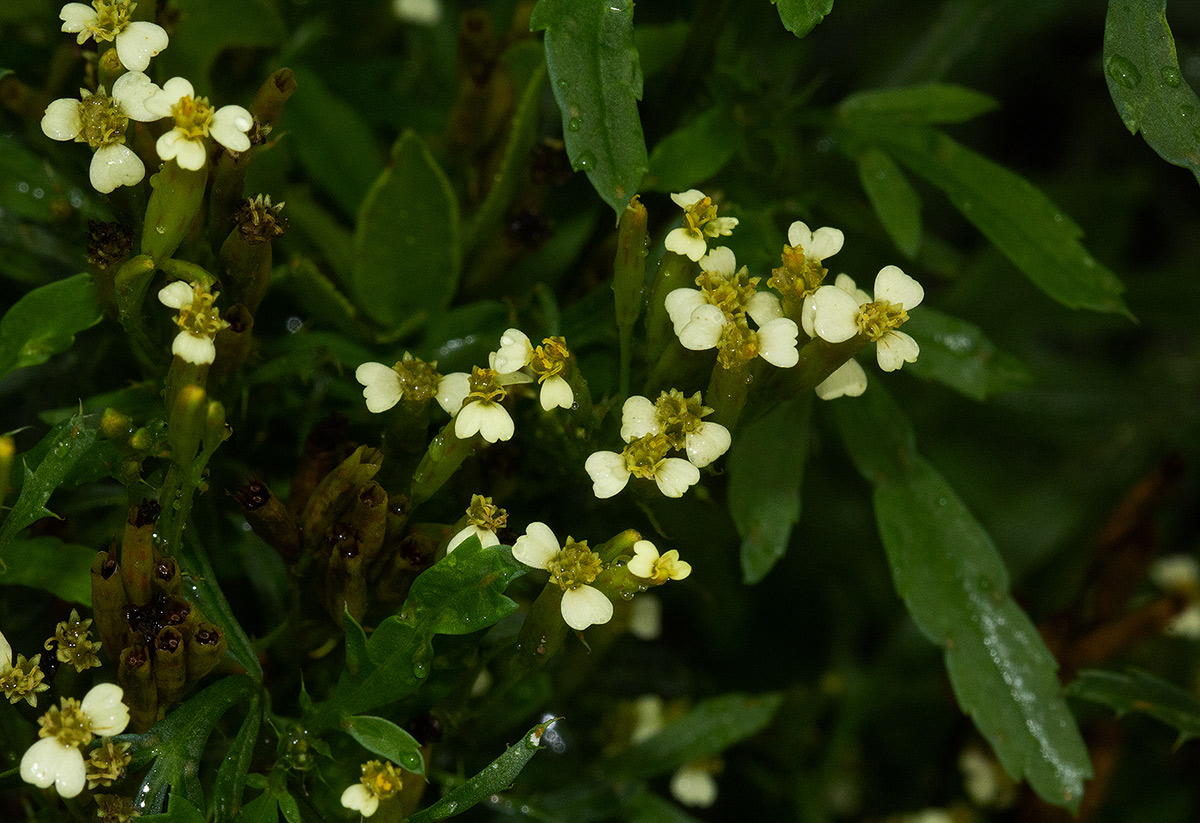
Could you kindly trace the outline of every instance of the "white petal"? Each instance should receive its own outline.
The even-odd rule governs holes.
[[[94,155],[89,168],[89,178],[93,186],[98,192],[106,194],[121,186],[134,186],[144,178],[145,168],[140,158],[127,146],[120,144],[99,147]]]
[[[174,77],[167,81],[158,91],[147,98],[145,104],[147,109],[160,117],[167,117],[172,116],[171,109],[184,97],[194,96],[194,90],[190,82],[181,77]]]
[[[526,533],[515,540],[513,545],[512,552],[515,559],[524,564],[534,568],[545,569],[561,549],[558,539],[547,525],[541,522],[533,522],[526,528]]]
[[[599,451],[590,455],[585,462],[585,468],[593,482],[593,491],[596,497],[602,499],[612,497],[624,489],[630,477],[623,455],[608,451]]]
[[[658,638],[661,634],[662,621],[661,616],[662,608],[661,601],[656,597],[648,593],[644,593],[633,600],[629,618],[629,631],[636,637],[643,640],[653,640]]]
[[[831,227],[821,227],[812,234],[810,244],[805,246],[805,258],[823,260],[834,255],[841,250],[844,242],[844,235],[842,231]]]
[[[681,288],[670,291],[665,300],[664,304],[673,325],[675,334],[678,335],[691,319],[692,312],[706,303],[703,293],[699,289],[685,288]]]
[[[611,620],[613,613],[613,605],[605,595],[597,589],[588,585],[581,585],[564,593],[561,605],[561,611],[564,621],[574,630],[581,631],[592,625],[605,624]]]
[[[0,672],[9,669],[12,665],[12,651],[11,646],[1,631],[0,631]]]
[[[703,271],[730,277],[735,273],[736,265],[735,255],[731,249],[722,246],[711,249],[699,262],[699,266]]]
[[[660,555],[657,549],[650,541],[641,540],[634,543],[634,555],[627,564],[626,567],[631,574],[644,578],[652,578],[654,562],[658,560]]]
[[[478,537],[481,547],[495,546],[499,544],[498,537],[492,531],[473,525],[468,525],[457,533],[449,542],[445,553],[450,554],[460,545],[472,536]]]
[[[1186,589],[1197,586],[1200,582],[1200,561],[1189,555],[1175,554],[1156,559],[1150,566],[1147,577],[1163,590],[1179,589]]]
[[[392,0],[392,11],[401,21],[417,25],[434,26],[441,18],[442,10],[440,0]]]
[[[528,336],[518,329],[510,328],[501,336],[500,345],[492,362],[492,367],[498,374],[510,374],[523,368],[531,362],[533,351]]]
[[[158,294],[159,301],[166,306],[175,309],[179,309],[186,305],[192,304],[194,292],[192,285],[184,281],[175,281],[160,290]]]
[[[867,384],[867,377],[865,372],[855,360],[851,359],[841,366],[815,387],[815,392],[821,400],[829,400],[843,396],[858,397],[865,391]]]
[[[730,235],[739,222],[738,218],[722,217],[711,219],[704,227],[704,232],[708,237],[725,236]]]
[[[479,432],[485,441],[492,443],[511,439],[515,431],[514,423],[509,413],[501,404],[480,401],[474,404],[480,407]]]
[[[214,112],[209,131],[211,137],[231,151],[242,152],[249,150],[251,146],[250,140],[247,134],[254,122],[253,117],[248,110],[243,107],[235,105],[226,105]]]
[[[469,439],[479,432],[485,416],[482,401],[476,400],[463,406],[455,418],[455,436],[461,440]]]
[[[802,247],[808,257],[808,250],[812,243],[812,233],[805,222],[799,221],[795,221],[790,226],[788,232],[788,237],[789,245]]]
[[[715,779],[708,771],[689,766],[684,766],[675,772],[670,781],[670,790],[672,794],[681,804],[693,807],[707,808],[712,806],[716,801],[718,789]]]
[[[705,195],[700,191],[696,189],[690,189],[681,193],[672,193],[669,197],[679,206],[685,209],[702,199]]]
[[[759,342],[759,355],[769,363],[780,368],[791,368],[798,363],[799,353],[797,348],[798,328],[794,321],[786,318],[779,318],[769,322],[758,330]]]
[[[894,265],[889,265],[880,270],[875,280],[874,289],[875,299],[903,306],[906,310],[913,308],[922,302],[924,295],[923,287],[911,277]]]
[[[21,776],[23,780],[40,788],[47,788],[53,783],[60,796],[67,798],[78,796],[85,784],[86,768],[82,754],[76,748],[65,746],[55,738],[42,738],[29,747],[23,755],[20,767]]]
[[[436,398],[440,406],[451,416],[457,415],[470,391],[468,374],[460,372],[444,375],[439,382]]]
[[[198,365],[211,364],[215,359],[216,349],[212,338],[201,335],[194,335],[187,331],[181,331],[173,340],[172,353],[186,362]]]
[[[540,394],[540,403],[543,409],[547,411],[556,407],[566,409],[570,409],[575,403],[573,392],[568,382],[558,374],[548,378],[543,382]]]
[[[151,22],[136,21],[128,24],[124,31],[115,37],[115,47],[122,64],[127,68],[134,71],[144,71],[152,58],[168,46],[168,35],[163,28]]]
[[[370,817],[377,811],[379,803],[377,796],[372,793],[361,783],[355,783],[348,787],[341,795],[341,804],[346,808],[359,812],[365,817]]]
[[[80,101],[69,98],[53,100],[47,107],[41,122],[41,127],[44,134],[52,139],[60,141],[73,140],[80,132],[82,125],[80,114]]]
[[[725,453],[729,448],[731,443],[731,435],[728,429],[722,425],[714,422],[703,422],[693,431],[687,434],[685,440],[686,453],[691,463],[698,467],[703,467],[708,465]]]
[[[881,370],[890,372],[900,369],[905,362],[915,362],[919,354],[919,346],[913,338],[905,333],[895,330],[888,332],[876,342],[876,354],[878,364]]]
[[[621,437],[626,443],[650,433],[656,433],[659,428],[657,420],[655,404],[647,398],[642,396],[631,396],[624,403],[622,409],[622,418]]]
[[[835,286],[822,286],[811,297],[813,316],[813,325],[816,335],[831,343],[839,343],[851,339],[859,333],[857,321],[859,314],[859,306],[851,296]]]
[[[700,477],[698,468],[688,461],[680,458],[666,458],[657,470],[655,478],[659,489],[665,496],[675,498],[681,497],[691,486],[698,482]]]
[[[81,701],[81,708],[88,715],[93,733],[100,736],[110,736],[122,733],[129,723],[129,712],[123,701],[123,689],[115,683],[102,683],[93,687]]]
[[[179,152],[181,143],[185,144],[190,142],[189,138],[182,132],[172,128],[160,136],[156,142],[156,150],[160,158],[165,161],[174,159]]]
[[[522,371],[517,371],[506,374],[497,374],[496,378],[496,382],[502,386],[525,384],[530,383],[534,381],[534,377]]]
[[[707,247],[706,241],[696,232],[681,227],[671,230],[663,242],[666,249],[680,255],[685,256],[694,261],[699,261],[705,254]]]
[[[1192,640],[1200,640],[1200,604],[1193,603],[1171,619],[1163,631],[1168,635],[1182,637]]]
[[[713,348],[717,345],[722,330],[727,321],[723,312],[718,308],[710,304],[706,304],[694,310],[690,322],[679,332],[679,339],[682,346],[690,350],[701,351]]]
[[[780,299],[771,293],[764,291],[757,291],[746,303],[746,311],[759,327],[772,320],[783,317]]]
[[[356,380],[365,387],[363,393],[368,410],[373,413],[380,413],[394,407],[402,397],[402,385],[396,370],[381,363],[368,362],[359,366],[355,373]]]
[[[67,33],[84,33],[88,26],[95,23],[99,17],[96,11],[91,5],[75,2],[64,5],[60,11],[60,18],[63,22],[61,31]],[[77,41],[81,43],[89,37],[90,33]]]
[[[816,310],[816,304],[813,299],[813,295],[805,295],[801,310],[801,326],[805,333],[810,338],[815,338],[816,334],[814,326],[814,321]]]
[[[143,122],[149,122],[160,119],[159,115],[147,109],[146,102],[154,95],[162,91],[147,75],[139,71],[128,71],[120,76],[113,84],[112,96],[118,103],[122,111],[131,119]]]

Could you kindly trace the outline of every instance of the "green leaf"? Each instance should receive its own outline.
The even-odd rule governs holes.
[[[24,295],[0,318],[0,380],[16,369],[45,362],[53,355],[66,351],[74,343],[74,335],[99,323],[104,314],[90,274],[82,273],[37,288]]]
[[[555,98],[561,111],[564,139],[573,168],[586,172],[595,190],[619,217],[640,186],[649,164],[637,104],[642,96],[642,74],[633,36],[633,0],[538,0],[530,19],[531,31],[545,30],[546,58]]]
[[[995,347],[979,328],[972,324],[922,305],[912,313],[904,328],[920,345],[920,356],[916,362],[907,366],[907,370],[923,378],[936,380],[971,398],[978,400],[1024,387],[1032,381],[1032,375],[1021,361]]]
[[[513,558],[511,548],[503,545],[481,547],[477,538],[473,536],[415,579],[401,614],[429,637],[435,634],[459,635],[474,632],[495,624],[517,609],[517,604],[503,593],[512,581],[524,575],[529,568]]]
[[[173,4],[180,14],[179,25],[172,30],[169,48],[157,59],[163,77],[188,76],[204,93],[212,63],[221,52],[234,48],[269,47],[281,44],[287,35],[287,29],[276,5],[266,0],[176,0]],[[223,102],[246,104],[245,100],[227,100]]]
[[[145,815],[135,818],[146,823],[207,823],[203,811],[181,794],[171,793],[168,802],[168,810],[158,814]]]
[[[354,716],[343,721],[341,728],[367,750],[399,765],[411,772],[424,775],[424,760],[419,750],[421,745],[406,731],[390,721],[383,718],[370,716]]]
[[[713,756],[766,728],[782,704],[782,695],[778,693],[755,695],[733,693],[703,700],[684,716],[668,724],[656,733],[607,760],[606,771],[628,777],[648,778],[667,773],[696,760]]]
[[[429,823],[458,815],[494,794],[509,789],[526,765],[539,750],[541,740],[546,731],[556,720],[550,720],[529,730],[520,741],[514,744],[480,772],[427,808],[417,812],[408,818],[408,823]]]
[[[80,204],[87,216],[98,216],[90,195],[72,187],[55,168],[43,158],[31,152],[21,142],[0,133],[0,211],[9,212],[23,218],[45,222],[61,220],[69,216],[76,207],[73,202]]]
[[[1031,620],[1010,596],[1008,573],[989,536],[937,471],[915,452],[911,431],[901,411],[881,386],[875,385],[862,397],[831,404],[855,464],[873,484],[876,517],[897,590],[922,634],[944,649],[944,659],[957,700],[991,744],[1005,768],[1015,779],[1025,778],[1044,801],[1074,809],[1079,806],[1084,780],[1092,775],[1088,753],[1074,719],[1061,696],[1056,663]]]
[[[289,100],[281,119],[280,128],[288,130],[289,137],[310,179],[333,199],[346,215],[357,214],[365,196],[383,167],[383,155],[370,128],[355,109],[329,91],[316,72],[301,66],[295,68],[296,92]]]
[[[728,495],[730,512],[742,540],[741,561],[744,583],[753,584],[762,579],[787,550],[793,525],[798,522],[801,508],[800,491],[809,444],[810,397],[806,395],[780,405],[737,433],[727,460],[729,479]],[[780,437],[780,432],[787,432],[787,437]]]
[[[691,815],[672,803],[646,790],[621,803],[622,819],[632,823],[699,823],[699,819]]]
[[[263,672],[255,648],[234,615],[230,606],[218,584],[216,576],[196,529],[190,529],[186,533],[182,549],[179,553],[179,562],[187,574],[180,583],[187,593],[187,599],[201,609],[208,620],[219,626],[225,635],[228,655],[242,666],[255,683],[263,683]]]
[[[833,0],[771,0],[776,6],[782,22],[786,29],[802,39],[832,11]]]
[[[639,24],[634,27],[634,41],[639,54],[639,63],[644,79],[651,79],[674,64],[680,57],[685,47],[690,27],[685,21],[679,20],[670,23],[660,24]]]
[[[1120,295],[1125,289],[1114,273],[1096,261],[1079,242],[1083,232],[1038,189],[1023,178],[960,145],[941,132],[931,128],[908,126],[876,118],[859,119],[854,127],[930,183],[944,190],[953,204],[971,222],[1043,292],[1069,308],[1083,308],[1104,312],[1129,313]]]
[[[461,264],[461,257],[458,201],[449,182],[420,137],[409,130],[397,141],[392,152],[392,165],[378,178],[364,200],[356,226],[352,295],[361,310],[386,327],[415,322],[443,312],[456,292]]]
[[[725,106],[715,106],[666,136],[655,146],[649,157],[650,174],[644,183],[647,189],[669,192],[683,191],[692,188],[718,173],[733,154],[737,143],[737,134],[731,113]]]
[[[366,655],[355,672],[345,670],[326,701],[317,706],[307,725],[311,732],[339,725],[343,716],[359,714],[400,699],[412,693],[428,674],[428,662],[432,655],[429,639],[395,615],[383,620],[371,635],[366,645]]]
[[[0,585],[21,585],[43,590],[65,601],[91,607],[90,567],[96,556],[95,550],[85,546],[64,543],[57,537],[43,536],[14,542],[8,550],[9,564],[7,570],[0,574]]]
[[[173,710],[146,733],[139,735],[124,735],[119,739],[132,744],[133,768],[138,768],[151,758],[155,761],[148,774],[143,778],[134,798],[136,809],[160,809],[169,789],[172,795],[178,794],[199,808],[205,805],[204,794],[198,775],[198,766],[210,735],[222,716],[233,706],[259,697],[259,689],[249,677],[233,676],[218,681]]]
[[[216,823],[236,820],[241,809],[241,800],[258,737],[262,716],[260,695],[256,691],[251,698],[247,714],[218,769],[216,780],[213,787],[213,816]],[[249,805],[244,811],[249,816]]]
[[[353,237],[350,231],[337,219],[317,202],[306,187],[292,186],[286,190],[287,215],[290,225],[289,238],[299,238],[299,242],[309,245],[324,259],[338,284],[344,287],[350,283],[353,266]]]
[[[277,823],[279,814],[279,809],[276,796],[270,791],[264,792],[241,808],[237,823]]]
[[[910,259],[914,258],[920,245],[922,226],[920,198],[900,168],[886,153],[870,147],[854,156],[860,181],[882,225],[901,252]]]
[[[316,320],[328,326],[344,332],[353,332],[357,326],[357,310],[352,302],[341,292],[336,284],[329,278],[309,258],[299,257],[287,264],[276,268],[273,273],[274,285],[288,293],[297,303]]]
[[[1180,734],[1177,745],[1200,736],[1200,702],[1194,694],[1138,668],[1129,668],[1123,673],[1100,670],[1086,670],[1079,672],[1077,679],[1066,688],[1068,695],[1108,706],[1120,714],[1136,711],[1147,714],[1175,728]]]
[[[838,114],[844,117],[861,118],[877,117],[891,123],[924,124],[965,122],[1000,107],[995,99],[983,93],[964,87],[951,84],[930,83],[910,87],[864,91],[849,95],[838,107]]]
[[[1103,55],[1107,84],[1114,103],[1127,128],[1135,135],[1140,129],[1147,144],[1167,162],[1190,169],[1200,181],[1200,100],[1183,78],[1172,34],[1165,16],[1166,0],[1110,0],[1105,23]]]

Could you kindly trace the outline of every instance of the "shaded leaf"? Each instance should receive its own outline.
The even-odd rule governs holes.
[[[267,47],[281,44],[287,35],[287,30],[276,5],[266,0],[175,0],[173,4],[180,14],[179,24],[172,29],[170,45],[157,59],[164,77],[183,76],[190,78],[203,94],[208,83],[210,66],[220,53],[230,48]],[[245,105],[245,100],[231,101],[225,103],[235,102]]]
[[[378,178],[367,195],[359,213],[354,242],[355,254],[351,292],[356,304],[363,312],[386,327],[416,323],[445,310],[456,291],[461,263],[459,208],[456,194],[422,139],[410,130],[397,141],[392,152],[392,165]]]
[[[421,745],[406,731],[390,721],[383,718],[370,716],[356,716],[347,718],[342,723],[342,729],[369,751],[401,766],[407,770],[419,774],[424,774],[424,760],[419,750]]]
[[[276,796],[270,792],[264,792],[243,807],[240,812],[239,823],[277,823],[279,815],[279,809]]]
[[[650,173],[645,182],[647,189],[668,192],[678,192],[692,188],[718,173],[732,155],[736,147],[737,135],[730,111],[723,106],[715,106],[664,137],[654,148],[649,157]]]
[[[256,691],[251,697],[247,714],[220,765],[213,788],[213,816],[216,823],[238,819],[239,810],[251,817],[250,803],[242,810],[241,801],[258,737],[262,716],[260,695]]]
[[[45,362],[53,355],[66,351],[74,342],[74,335],[99,323],[104,314],[90,274],[82,273],[37,288],[25,294],[0,318],[0,380],[16,369]]]
[[[899,250],[908,258],[914,258],[921,241],[922,226],[920,198],[902,171],[888,155],[876,149],[866,149],[854,157],[862,186],[883,226]]]
[[[1092,775],[1090,761],[1077,724],[1061,696],[1056,663],[1031,620],[1010,596],[1008,573],[989,536],[937,471],[915,452],[911,430],[901,411],[881,387],[875,384],[863,397],[832,403],[843,437],[859,470],[874,484],[874,503],[879,530],[897,590],[922,634],[944,649],[944,659],[957,700],[991,744],[1006,770],[1016,779],[1025,778],[1044,801],[1074,809],[1079,806],[1084,780]]]
[[[478,538],[473,536],[415,579],[401,614],[428,635],[439,634],[458,635],[470,633],[491,626],[517,609],[517,604],[503,593],[511,582],[525,574],[530,568],[513,559],[511,548],[503,545],[481,547]]]
[[[942,313],[922,304],[904,325],[903,330],[914,338],[920,346],[920,355],[917,361],[906,366],[906,370],[923,378],[936,380],[973,399],[979,400],[1029,385],[1033,376],[1021,361],[995,347],[979,328],[968,322]]]
[[[965,122],[999,107],[997,101],[988,95],[965,87],[951,84],[930,83],[914,86],[858,92],[847,97],[838,107],[839,115],[855,118],[878,117],[892,123],[925,124]]]
[[[167,811],[158,814],[142,815],[136,819],[150,823],[207,823],[204,814],[198,807],[181,794],[170,793]]]
[[[301,308],[310,314],[312,319],[330,327],[346,332],[356,329],[357,309],[333,281],[329,278],[310,259],[298,257],[286,265],[278,267],[273,272],[273,285],[281,289],[294,299]]]
[[[801,507],[800,491],[809,444],[809,419],[811,411],[811,398],[807,395],[781,404],[761,418],[738,431],[727,459],[729,478],[729,509],[742,541],[740,554],[744,582],[750,584],[759,582],[786,552],[793,526],[799,519]]]
[[[0,211],[9,212],[23,218],[45,222],[62,220],[70,215],[74,208],[81,207],[86,216],[99,217],[97,205],[91,200],[91,195],[71,186],[51,164],[8,135],[0,134]]]
[[[804,37],[832,11],[833,0],[771,0],[776,6],[782,22],[786,29],[799,37]]]
[[[694,761],[719,754],[728,748],[766,728],[782,704],[782,695],[778,693],[755,695],[733,693],[703,700],[682,717],[666,725],[653,735],[608,759],[605,765],[608,772],[625,776],[647,778],[666,773]]]
[[[409,823],[429,823],[458,815],[494,794],[508,789],[526,765],[539,750],[541,740],[546,731],[556,720],[550,720],[529,730],[520,741],[514,744],[480,772],[427,808],[417,812],[408,818]]]
[[[586,172],[597,193],[619,216],[639,189],[649,163],[637,105],[642,96],[642,74],[633,36],[633,0],[539,0],[530,18],[531,31],[545,31],[546,60],[555,98],[561,111],[564,140],[573,168]]]
[[[1130,668],[1123,672],[1096,670],[1086,670],[1079,672],[1077,679],[1066,688],[1068,695],[1108,706],[1120,714],[1137,711],[1149,715],[1176,729],[1180,733],[1179,743],[1200,737],[1200,701],[1194,694],[1140,669]]]
[[[634,41],[639,54],[639,63],[644,79],[653,78],[678,60],[684,49],[690,27],[684,20],[661,24],[639,24],[634,27]]]
[[[644,791],[623,802],[621,806],[622,818],[630,823],[698,823],[699,819],[688,813],[674,804],[648,791]]]
[[[178,554],[179,563],[188,574],[180,581],[188,600],[201,608],[206,619],[220,627],[226,638],[228,655],[241,665],[255,683],[262,683],[263,673],[256,650],[238,621],[217,582],[216,574],[209,561],[207,552],[201,544],[197,530],[189,529],[185,534],[183,548]]]
[[[0,574],[0,585],[21,585],[43,590],[65,601],[91,607],[90,567],[96,556],[95,550],[85,546],[64,543],[57,537],[43,536],[14,542],[8,547],[8,568]]]
[[[1166,0],[1110,0],[1105,23],[1103,55],[1107,85],[1120,116],[1131,133],[1141,132],[1147,144],[1167,162],[1190,169],[1200,181],[1200,99],[1183,78],[1172,34],[1166,19]]]

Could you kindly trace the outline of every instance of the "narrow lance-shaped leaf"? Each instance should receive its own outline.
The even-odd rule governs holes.
[[[73,344],[75,334],[96,325],[104,315],[90,274],[82,273],[40,287],[24,295],[0,319],[0,380],[16,369],[46,362],[52,355],[66,351]]]
[[[952,84],[930,83],[906,87],[864,91],[849,95],[838,107],[839,114],[855,118],[878,117],[894,123],[899,122],[912,124],[961,123],[999,107],[997,101],[988,95],[962,86]]]
[[[1000,350],[973,324],[923,305],[914,312],[902,329],[917,341],[920,347],[920,355],[917,361],[904,368],[923,378],[936,380],[973,399],[980,400],[1025,386],[1033,379],[1026,366],[1014,357]]]
[[[1010,596],[1008,574],[989,536],[938,472],[915,452],[911,429],[900,410],[882,388],[875,384],[863,397],[832,403],[845,442],[861,473],[873,483],[876,517],[897,590],[922,634],[944,649],[944,659],[957,700],[991,744],[1004,767],[1015,779],[1025,778],[1045,801],[1073,809],[1079,806],[1084,780],[1092,775],[1089,757],[1074,718],[1061,696],[1055,662],[1032,622]]]
[[[251,697],[247,713],[224,758],[221,762],[213,788],[213,819],[218,823],[236,820],[242,807],[241,800],[258,737],[262,716],[260,695],[256,691]]]
[[[369,751],[401,766],[407,770],[419,774],[424,774],[424,760],[419,751],[420,745],[409,733],[385,718],[369,716],[348,717],[342,724],[342,729]]]
[[[482,771],[426,809],[419,811],[408,818],[409,823],[429,823],[458,815],[494,794],[509,788],[526,765],[539,749],[541,741],[548,728],[555,720],[550,720],[534,727],[525,734],[520,741],[514,744]]]
[[[1167,162],[1189,169],[1200,181],[1200,99],[1183,78],[1172,34],[1166,19],[1166,0],[1110,0],[1106,17],[1103,53],[1106,78],[1111,96],[1122,119],[1132,134],[1141,131],[1146,143]]]
[[[188,600],[201,608],[208,619],[220,627],[225,634],[229,656],[239,663],[256,683],[262,683],[263,671],[254,647],[233,612],[217,582],[216,576],[196,530],[188,531],[183,543],[184,549],[180,554],[180,559],[187,574],[182,583],[187,590]]]
[[[546,60],[555,97],[561,111],[565,145],[574,168],[586,172],[597,193],[619,216],[638,190],[649,163],[637,105],[642,95],[642,77],[638,53],[633,40],[633,0],[539,0],[530,18],[531,31],[545,31]]]
[[[1108,706],[1120,714],[1136,711],[1147,714],[1175,728],[1180,734],[1179,743],[1200,737],[1200,702],[1195,695],[1147,672],[1131,667],[1125,672],[1094,670],[1081,671],[1076,679],[1067,689],[1068,695]]]
[[[903,172],[889,155],[876,149],[867,149],[854,156],[861,184],[883,226],[901,252],[910,259],[914,258],[920,245],[922,227],[920,198]]]

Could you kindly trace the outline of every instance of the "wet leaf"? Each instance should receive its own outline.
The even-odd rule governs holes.
[[[347,717],[342,724],[342,729],[369,751],[398,765],[411,772],[424,775],[424,761],[419,750],[421,746],[409,733],[390,721],[380,717],[366,716]]]
[[[175,0],[173,6],[180,14],[179,24],[172,31],[169,47],[156,59],[164,78],[183,76],[191,79],[201,93],[206,93],[211,64],[222,51],[235,48],[267,47],[279,45],[287,35],[287,30],[276,5],[266,0]],[[213,100],[217,107],[229,103],[248,104],[248,100]]]
[[[95,326],[103,318],[103,310],[90,274],[82,273],[39,287],[25,294],[0,319],[0,380],[16,369],[43,363],[54,355],[68,350],[74,342],[75,334]]]
[[[876,149],[868,149],[854,156],[862,186],[883,226],[901,252],[910,259],[914,258],[919,247],[922,233],[921,204],[919,196],[903,172],[887,154]]]
[[[782,22],[786,29],[799,37],[804,37],[831,12],[834,0],[771,0],[776,6]]]
[[[655,146],[649,157],[650,173],[646,180],[646,189],[668,192],[679,192],[695,187],[717,174],[733,154],[737,144],[737,131],[730,111],[723,106],[716,106],[701,114],[666,136]]]
[[[503,593],[509,584],[530,569],[513,558],[510,546],[481,547],[477,538],[473,536],[415,579],[401,615],[428,634],[460,635],[474,632],[492,625],[517,609],[517,604]]]
[[[910,87],[864,91],[849,95],[838,107],[839,116],[859,119],[877,117],[891,123],[926,124],[965,122],[1000,107],[997,101],[988,95],[965,87],[951,84],[930,83]]]
[[[1086,670],[1079,672],[1077,679],[1066,688],[1068,695],[1108,706],[1120,714],[1135,712],[1147,714],[1176,729],[1179,733],[1179,744],[1200,737],[1200,702],[1194,694],[1140,669],[1130,668],[1123,672],[1096,670]]]
[[[219,766],[213,789],[213,819],[218,823],[237,819],[240,811],[250,817],[250,803],[243,810],[241,801],[258,737],[262,716],[260,694],[254,691],[251,696],[246,716]]]
[[[995,347],[979,328],[972,324],[922,305],[912,313],[902,329],[920,344],[920,356],[916,362],[906,365],[905,369],[923,378],[936,380],[973,399],[981,400],[1026,386],[1032,381],[1032,375],[1022,362]]]
[[[13,542],[7,551],[8,568],[0,574],[0,585],[21,585],[42,590],[65,601],[91,607],[90,569],[97,552],[87,546],[68,544],[55,537],[42,536]]]

